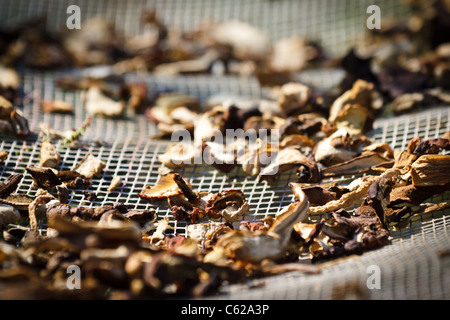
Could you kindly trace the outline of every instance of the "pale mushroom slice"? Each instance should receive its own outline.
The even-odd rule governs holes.
[[[192,143],[180,141],[181,142],[174,142],[169,144],[166,149],[164,153],[159,156],[158,159],[163,165],[170,169],[177,169],[182,168],[188,165],[194,164],[196,153],[195,147]]]
[[[54,168],[60,165],[61,161],[61,158],[59,153],[57,150],[49,141],[43,140],[41,145],[40,154],[40,165],[43,167],[47,167]]]
[[[340,111],[336,117],[334,121],[336,125],[337,129],[345,128],[350,134],[355,136],[361,134],[369,129],[372,121],[369,121],[373,118],[370,114],[369,109],[358,104],[346,104]]]
[[[146,199],[150,201],[159,201],[168,199],[174,197],[183,193],[183,192],[179,187],[175,180],[175,176],[179,174],[170,173],[172,174],[163,175],[158,179],[157,183],[153,186],[148,185],[137,195],[140,197]]]
[[[100,177],[103,170],[106,166],[106,163],[93,155],[89,152],[88,152],[82,160],[77,164],[73,170],[78,173],[87,178],[87,179],[91,179],[94,177]]]
[[[100,87],[96,85],[92,85],[84,94],[84,100],[86,112],[91,115],[99,115],[109,117],[117,117],[122,115],[125,109],[125,101],[121,100],[116,100],[110,97],[103,93]]]
[[[191,224],[186,226],[186,233],[188,237],[194,240],[202,247],[206,247],[213,243],[222,235],[232,230],[229,226],[223,222],[211,221],[210,222]]]

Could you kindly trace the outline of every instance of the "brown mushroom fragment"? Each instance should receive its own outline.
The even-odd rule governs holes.
[[[11,113],[11,125],[15,133],[18,137],[23,138],[28,137],[31,133],[29,128],[28,121],[25,117],[22,112],[17,109],[13,109]]]
[[[183,192],[179,187],[175,179],[176,174],[172,174],[162,175],[154,186],[147,185],[138,195],[140,197],[146,199],[150,201],[158,201],[165,200],[172,197],[182,194]]]
[[[320,162],[327,166],[329,166],[351,160],[357,155],[357,149],[352,145],[356,142],[345,128],[341,128],[328,137],[323,139],[317,143],[314,149],[314,159],[316,162]]]
[[[30,132],[27,120],[21,111],[14,107],[12,103],[1,95],[0,96],[0,128],[1,132],[11,132],[15,134],[20,138],[25,138],[29,136]]]
[[[322,174],[324,177],[345,175],[358,174],[366,172],[371,170],[371,168],[375,167],[381,164],[385,164],[389,163],[392,167],[394,160],[386,158],[375,152],[366,152],[366,153],[344,162],[330,166],[321,170]]]
[[[201,248],[205,248],[207,250],[212,248],[221,235],[225,234],[232,229],[227,223],[211,221],[206,223],[201,223],[191,224],[186,226],[186,233],[188,237],[194,240],[198,243]]]
[[[20,174],[12,174],[6,179],[2,182],[0,182],[0,198],[5,198],[7,197],[16,190],[24,175]]]
[[[389,207],[401,207],[405,205],[418,205],[422,203],[433,195],[439,194],[444,192],[450,188],[450,185],[438,186],[416,186],[412,184],[409,184],[405,186],[400,186],[395,188],[390,192],[389,201]]]
[[[85,189],[89,187],[92,183],[90,179],[88,179],[79,173],[75,171],[71,170],[64,170],[58,172],[58,177],[61,182],[66,186],[69,188],[74,189]]]
[[[35,199],[30,196],[22,194],[12,194],[4,198],[0,198],[0,203],[10,205],[12,206],[20,212],[22,213],[26,213],[28,211],[28,207],[31,202]]]
[[[323,233],[332,238],[345,241],[352,239],[354,237],[356,230],[372,225],[381,224],[377,216],[363,215],[364,214],[356,215],[352,215],[348,214],[345,210],[339,210],[331,213],[331,219],[327,220],[321,230]]]
[[[6,160],[7,157],[9,153],[5,151],[1,150],[0,151],[0,162],[4,162],[2,161]]]
[[[125,101],[121,100],[116,100],[113,98],[108,96],[102,91],[100,87],[92,84],[86,92],[84,97],[84,101],[86,112],[90,115],[99,115],[107,117],[118,117],[122,115],[125,110]]]
[[[303,84],[291,82],[284,85],[280,87],[280,95],[278,99],[278,102],[282,110],[285,115],[292,115],[295,113],[303,113],[311,111],[310,107],[308,104],[310,99],[312,95],[311,89]]]
[[[168,168],[173,169],[182,168],[188,165],[194,164],[195,150],[193,145],[189,143],[185,142],[175,142],[169,144],[166,149],[164,153],[159,156],[158,159],[162,164]]]
[[[349,104],[357,104],[372,111],[377,111],[383,106],[383,102],[380,95],[377,91],[374,84],[361,79],[359,79],[354,83],[352,88],[343,94],[335,100],[330,109],[329,121],[334,122],[345,107]]]
[[[425,98],[423,93],[415,92],[417,93],[407,93],[400,95],[393,100],[392,103],[392,110],[396,115],[411,111],[412,110],[418,107],[423,103],[424,99]]]
[[[311,206],[321,206],[326,204],[331,201],[337,200],[345,193],[349,192],[349,190],[343,187],[339,187],[336,183],[328,183],[330,184],[310,185],[302,185],[302,189],[308,198]]]
[[[61,181],[58,177],[58,171],[54,169],[45,167],[28,166],[27,168],[26,166],[26,171],[32,176],[35,183],[38,187],[46,189],[52,188],[62,183],[61,182]]]
[[[169,223],[169,217],[166,216],[157,222],[152,225],[152,227],[143,231],[146,233],[154,229],[157,229],[150,235],[143,235],[143,240],[148,242],[153,245],[157,247],[164,245],[164,240],[166,236],[165,231],[170,229],[174,229]]]
[[[411,166],[411,172],[412,182],[414,186],[441,186],[450,183],[450,174],[448,174],[450,171],[450,155],[423,155],[418,158]]]
[[[3,231],[5,227],[16,222],[20,219],[20,213],[12,206],[5,204],[0,204],[0,231]]]
[[[238,189],[230,189],[225,191],[221,192],[215,194],[210,197],[206,204],[205,211],[206,215],[212,218],[216,219],[222,217],[228,221],[232,222],[235,221],[249,210],[249,206],[242,191]]]
[[[373,117],[370,113],[369,109],[365,107],[358,104],[346,104],[339,112],[334,120],[334,123],[337,129],[345,128],[351,135],[358,135],[363,133],[372,129]]]
[[[184,119],[176,116],[177,112],[186,109],[192,111],[198,111],[199,107],[199,101],[193,97],[188,95],[176,92],[170,93],[165,93],[158,95],[154,106],[148,111],[147,116],[152,120],[159,123],[174,124],[174,119],[178,120],[184,124],[196,120],[197,116],[189,113],[189,117]]]

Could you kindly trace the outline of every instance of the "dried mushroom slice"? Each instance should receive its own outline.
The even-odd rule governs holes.
[[[6,160],[7,157],[9,153],[5,151],[1,150],[0,151],[0,162],[4,162],[2,161]]]
[[[205,211],[207,216],[216,219],[222,217],[228,221],[232,222],[235,221],[249,210],[249,206],[242,191],[238,189],[230,189],[223,192],[216,193],[210,197],[206,204]]]
[[[176,174],[170,173],[172,174],[162,175],[154,186],[147,185],[138,195],[140,197],[146,199],[150,201],[158,201],[165,200],[172,197],[182,194],[183,192],[179,187],[175,179]]]
[[[112,192],[122,184],[122,178],[119,176],[114,176],[107,190],[108,192]]]
[[[86,112],[91,115],[99,115],[109,117],[118,117],[122,115],[125,109],[125,101],[121,100],[117,101],[114,99],[108,96],[102,91],[100,87],[96,85],[92,85],[85,93],[84,100]]]
[[[76,172],[88,179],[91,179],[95,177],[98,178],[100,177],[103,170],[106,166],[106,163],[102,161],[98,158],[93,155],[89,152],[85,155],[85,156],[72,170]]]
[[[448,174],[450,171],[450,155],[422,155],[412,164],[411,168],[411,172],[412,182],[414,186],[441,186],[450,183],[450,174]]]
[[[54,168],[58,166],[61,162],[61,158],[59,153],[53,145],[48,141],[43,140],[41,145],[40,156],[40,163],[41,167],[47,167]]]
[[[181,142],[175,142],[169,144],[166,149],[164,153],[159,156],[158,159],[162,164],[168,168],[173,169],[182,168],[186,166],[194,163],[195,151],[194,147],[191,143]]]
[[[6,179],[2,182],[0,182],[0,198],[5,198],[7,197],[16,190],[24,175],[20,174],[12,174]]]
[[[282,110],[285,115],[291,115],[294,113],[302,113],[309,112],[310,110],[308,103],[312,95],[312,92],[310,88],[300,83],[291,82],[284,85],[280,87],[280,95],[278,99],[278,102]]]
[[[188,237],[194,240],[203,247],[208,247],[215,243],[220,236],[231,230],[230,226],[222,222],[211,221],[211,222],[192,224],[186,226],[186,233]]]
[[[4,198],[0,198],[0,203],[10,205],[22,212],[28,211],[28,207],[29,205],[33,200],[33,198],[27,195],[19,194],[14,194],[8,196]]]
[[[314,149],[314,159],[316,162],[320,162],[327,166],[329,166],[343,162],[348,161],[354,158],[358,153],[352,148],[351,143],[352,139],[349,133],[345,128],[341,128],[328,137],[323,139],[317,143]]]
[[[1,231],[10,224],[17,222],[20,218],[21,217],[19,212],[13,206],[5,204],[0,204],[0,231]]]
[[[369,171],[374,167],[384,164],[390,166],[394,164],[392,159],[386,158],[375,152],[366,152],[366,153],[356,157],[350,160],[325,168],[321,170],[323,177],[357,174],[363,173]]]
[[[297,146],[291,146],[285,148],[278,152],[278,153],[271,163],[262,169],[258,177],[263,180],[273,181],[275,179],[275,175],[295,167],[302,167],[307,170],[302,172],[302,182],[311,182],[311,183],[320,181],[321,177],[320,171],[316,163],[312,160],[302,154],[301,149]]]
[[[62,183],[58,176],[58,171],[54,169],[44,167],[28,166],[27,168],[26,166],[26,171],[31,174],[36,185],[41,188],[47,189],[52,188]]]
[[[335,118],[334,122],[337,129],[346,128],[351,135],[358,135],[362,133],[371,129],[371,125],[373,121],[373,117],[371,116],[370,112],[367,108],[362,106],[358,104],[346,104],[342,109]]]
[[[378,110],[383,107],[383,102],[381,96],[377,91],[374,84],[361,79],[359,79],[354,83],[352,88],[344,93],[334,101],[330,109],[329,122],[335,122],[341,112],[347,104],[358,104],[370,110],[374,111]]]
[[[56,113],[69,114],[73,114],[74,112],[74,107],[70,104],[62,100],[47,100],[41,102],[41,108],[44,113]]]

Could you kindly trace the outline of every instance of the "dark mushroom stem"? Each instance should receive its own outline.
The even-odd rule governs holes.
[[[173,178],[177,185],[183,193],[188,199],[191,202],[197,201],[199,199],[199,195],[189,187],[185,181],[179,174],[175,174]]]

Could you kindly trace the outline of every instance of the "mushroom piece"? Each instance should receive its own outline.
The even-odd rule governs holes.
[[[448,174],[450,171],[450,155],[433,155],[422,155],[412,164],[411,168],[411,172],[412,182],[414,186],[439,186],[444,185],[450,183],[450,174]]]
[[[40,165],[43,167],[47,167],[54,168],[58,166],[61,162],[61,158],[59,153],[56,149],[49,141],[43,140],[41,145],[40,156]]]
[[[87,113],[91,115],[100,115],[108,117],[116,117],[121,116],[125,109],[125,101],[121,100],[117,101],[110,97],[105,94],[98,85],[91,85],[85,93],[84,98],[85,108]]]
[[[162,175],[154,186],[149,185],[145,187],[141,193],[137,193],[139,197],[146,199],[150,201],[158,201],[165,200],[183,193],[176,181],[175,178],[178,174],[172,174]]]
[[[0,203],[10,205],[12,206],[20,212],[27,212],[29,204],[33,201],[33,198],[27,195],[23,194],[14,194],[8,196],[4,198],[0,198]]]
[[[386,158],[375,152],[366,152],[366,153],[344,162],[322,169],[322,175],[325,177],[343,175],[347,175],[364,173],[381,164],[387,164],[392,166],[394,162],[393,159]]]
[[[238,261],[253,263],[258,263],[265,259],[275,259],[284,256],[289,246],[289,242],[293,228],[295,223],[304,221],[307,215],[309,204],[306,196],[302,191],[300,187],[296,186],[292,188],[296,195],[296,201],[283,209],[278,214],[268,231],[249,231],[233,230],[228,232],[219,239],[213,250],[205,256],[204,262],[215,260],[221,255]]]
[[[308,62],[317,57],[317,50],[311,45],[308,42],[305,38],[298,36],[292,36],[294,37],[280,39],[273,44],[273,51],[270,57],[270,68],[276,72],[296,72],[301,70],[307,66]]]
[[[186,226],[186,233],[188,237],[194,240],[203,248],[210,248],[218,239],[222,235],[233,229],[228,225],[222,222],[210,221],[211,222],[192,224]]]
[[[339,210],[331,213],[331,219],[325,222],[324,226],[322,228],[322,232],[328,236],[334,239],[345,241],[352,239],[354,236],[356,231],[361,228],[372,225],[380,224],[379,220],[376,216],[362,215],[352,215],[348,214],[345,210]]]
[[[245,198],[244,194],[241,190],[237,189],[230,189],[223,192],[216,193],[210,197],[206,204],[205,211],[207,216],[216,219],[222,217],[228,221],[233,222],[237,220],[241,216],[245,214],[250,208]]]
[[[38,187],[46,189],[52,188],[62,183],[58,176],[58,171],[54,169],[45,167],[27,166],[26,171],[32,176],[35,183]]]
[[[320,170],[315,162],[302,154],[300,147],[296,146],[290,146],[285,148],[278,152],[269,165],[268,165],[262,169],[259,175],[259,178],[264,180],[273,181],[275,176],[275,175],[295,167],[305,168],[301,171],[301,182],[319,182],[321,178]]]
[[[21,217],[19,212],[13,206],[5,204],[0,204],[0,231],[3,231],[4,228],[10,224],[17,222],[20,218]]]
[[[334,122],[347,104],[358,104],[372,111],[376,111],[382,108],[383,104],[382,98],[376,89],[374,84],[361,79],[359,79],[354,83],[352,88],[343,94],[335,100],[330,109],[329,121]]]
[[[24,138],[30,135],[30,129],[29,131],[28,120],[24,116],[22,112],[13,106],[11,102],[0,95],[0,120],[4,120],[0,128],[3,131],[9,132],[11,131],[21,138]]]
[[[56,113],[69,114],[73,114],[74,112],[74,107],[70,104],[62,100],[49,100],[45,101],[41,101],[41,108],[44,113]]]
[[[345,128],[341,128],[328,137],[318,142],[314,150],[314,160],[328,166],[343,162],[348,161],[354,158],[358,153],[352,149],[350,144],[352,140],[351,136]]]
[[[98,158],[93,155],[89,152],[88,152],[82,160],[75,166],[73,170],[78,173],[87,178],[87,179],[91,179],[94,177],[100,177],[102,172],[106,165],[106,163],[102,161]]]
[[[7,157],[9,153],[5,151],[1,150],[0,151],[0,162],[4,162],[2,161],[6,160]]]
[[[340,111],[337,115],[334,121],[337,129],[345,128],[351,135],[358,135],[362,133],[371,129],[371,125],[373,121],[373,118],[370,114],[369,109],[358,104],[346,104]]]
[[[265,34],[259,29],[247,23],[235,20],[233,21],[228,21],[218,24],[211,29],[210,34],[213,41],[219,45],[225,46],[231,48],[233,55],[239,59],[244,60],[265,60],[270,50],[270,41],[267,35]]]
[[[191,96],[182,93],[175,92],[167,93],[160,94],[157,98],[153,107],[149,110],[147,114],[150,119],[154,121],[169,124],[173,124],[177,122],[173,120],[179,120],[180,123],[187,123],[196,119],[196,115],[195,113],[199,108],[199,101]],[[184,115],[188,115],[188,118],[182,119],[176,115],[180,113]],[[183,110],[185,109],[190,111]],[[195,112],[188,112],[193,111]]]
[[[16,190],[24,175],[20,174],[11,174],[4,182],[0,182],[0,198],[5,198],[9,196],[10,194]]]
[[[291,115],[294,113],[303,113],[311,111],[308,107],[308,103],[311,97],[312,93],[310,88],[300,83],[291,82],[284,85],[280,88],[280,95],[278,99],[278,102],[285,115]]]
[[[190,164],[194,164],[195,156],[195,151],[194,147],[191,143],[183,142],[175,142],[169,144],[166,149],[164,153],[157,158],[162,164],[168,168],[173,169],[182,168]]]

